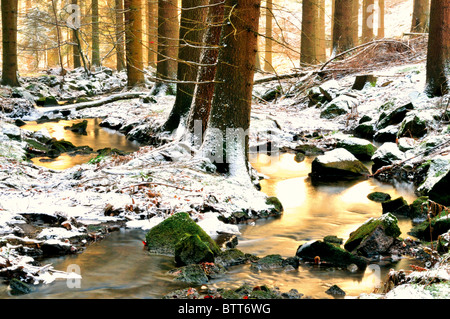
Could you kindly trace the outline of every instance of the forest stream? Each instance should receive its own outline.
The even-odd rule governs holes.
[[[254,168],[266,177],[261,183],[262,191],[268,195],[278,197],[284,206],[284,214],[279,218],[272,218],[239,225],[238,248],[244,252],[262,256],[278,254],[284,257],[293,257],[300,244],[329,235],[335,235],[346,240],[350,232],[370,218],[381,216],[381,204],[368,200],[366,195],[375,191],[388,193],[394,198],[402,196],[410,203],[416,198],[413,187],[407,184],[390,185],[373,179],[313,185],[308,177],[313,157],[308,157],[298,164],[294,159],[294,154],[285,153],[276,156],[258,155],[251,158]],[[152,255],[145,250],[142,244],[146,231],[122,229],[112,233],[103,240],[91,244],[83,253],[44,260],[46,264],[51,263],[55,269],[65,271],[75,264],[79,267],[82,276],[81,287],[69,289],[66,281],[57,281],[49,285],[39,286],[36,291],[21,298],[159,298],[176,289],[188,287],[185,283],[174,282],[166,273],[175,266],[172,257]],[[227,273],[211,281],[208,285],[216,288],[237,287],[246,282],[256,285],[265,285],[278,288],[282,291],[297,289],[300,293],[313,298],[333,298],[324,292],[333,285],[339,285],[350,297],[365,293],[371,293],[379,282],[371,266],[364,272],[301,265],[298,269],[290,271],[255,271],[247,264],[232,267]],[[45,126],[52,136],[70,141],[76,145],[88,145],[95,150],[107,147],[128,151],[136,151],[139,147],[114,131],[99,127],[100,120],[90,118],[87,135],[78,135],[63,129],[70,121],[39,124],[30,121],[23,129],[38,130]],[[53,161],[41,161],[34,159],[35,164],[54,169],[64,169],[88,161],[92,156],[63,156]],[[393,260],[389,258],[375,263],[381,271],[380,278],[385,279],[389,269],[409,269],[409,265],[420,262],[405,257]],[[409,230],[412,226],[411,219],[399,217],[399,226],[402,232],[401,237],[406,238]],[[0,293],[1,298],[15,298],[6,292],[6,286],[2,286]]]

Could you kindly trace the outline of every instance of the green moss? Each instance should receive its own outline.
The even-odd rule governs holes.
[[[209,247],[207,243],[203,242],[198,235],[193,235],[187,234],[177,242],[175,246],[175,261],[177,265],[182,266],[182,265],[197,264],[203,262],[214,262],[214,254]]]
[[[371,218],[358,228],[358,229],[351,233],[348,239],[344,245],[344,248],[348,251],[352,251],[357,248],[362,241],[369,235],[380,225],[382,225],[385,231],[386,235],[396,238],[401,234],[401,232],[398,226],[398,220],[393,214],[387,213],[377,219]]]
[[[450,211],[442,211],[441,214],[432,218],[431,221],[427,220],[417,225],[411,229],[410,234],[421,239],[430,240],[437,240],[438,236],[450,230]]]
[[[275,211],[280,214],[284,211],[283,206],[279,199],[277,197],[271,196],[266,199],[266,204],[272,206]]]
[[[367,197],[369,200],[377,202],[383,202],[387,201],[391,199],[391,197],[389,194],[381,192],[373,192],[369,194],[368,193]]]
[[[180,212],[171,216],[150,230],[146,235],[146,243],[149,250],[156,253],[173,255],[175,251],[175,245],[186,235],[184,234],[198,235],[201,240],[206,243],[211,251],[216,255],[220,254],[220,249],[213,239],[199,226],[191,219],[188,213]]]

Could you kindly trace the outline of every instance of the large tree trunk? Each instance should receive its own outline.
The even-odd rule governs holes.
[[[426,68],[426,93],[430,96],[441,96],[449,93],[450,81],[450,2],[447,0],[431,0],[430,17],[430,25],[428,45],[427,63]]]
[[[211,108],[211,104],[214,91],[214,80],[216,72],[216,66],[219,50],[218,46],[220,41],[224,10],[222,0],[209,0],[210,6],[208,10],[208,17],[207,22],[208,28],[205,33],[203,42],[205,46],[201,54],[199,71],[198,71],[196,88],[194,92],[194,97],[188,119],[188,134],[193,137],[192,143],[200,146],[203,141],[202,139],[207,127],[209,117]],[[200,123],[201,127],[196,125]]]
[[[99,0],[92,0],[92,14],[91,18],[92,28],[92,64],[95,68],[95,66],[99,66],[101,65],[100,54],[100,44],[99,21]]]
[[[359,5],[360,1],[358,0],[353,0],[352,16],[353,26],[353,44],[354,46],[358,45],[359,41]]]
[[[385,15],[385,0],[378,0],[378,7],[379,11],[378,18],[378,23],[377,38],[380,39],[381,39],[385,37],[385,25],[384,21]]]
[[[373,40],[374,38],[374,11],[375,7],[374,4],[374,0],[364,0],[363,3],[363,10],[362,17],[363,15],[362,28],[362,42],[365,43]]]
[[[126,60],[127,64],[128,86],[131,87],[142,84],[145,82],[143,70],[144,68],[142,38],[142,15],[143,13],[142,0],[125,0],[124,4],[125,12],[126,30],[125,34],[126,44]]]
[[[156,75],[157,79],[153,90],[153,94],[157,94],[162,91],[165,93],[173,94],[175,90],[173,85],[169,82],[176,79],[177,73],[178,37],[179,33],[178,14],[177,0],[158,0],[158,44],[157,67]],[[166,80],[170,80],[167,83]]]
[[[318,18],[318,6],[315,0],[303,0],[302,5],[302,20],[301,43],[301,54],[300,61],[301,65],[307,66],[316,64],[317,60],[317,56],[316,51],[317,48],[316,43],[316,26]]]
[[[414,0],[411,28],[411,32],[416,33],[424,33],[428,31],[428,24],[430,13],[430,0]]]
[[[148,59],[148,65],[153,66],[151,67],[156,67],[157,51],[157,23],[158,19],[157,14],[158,9],[157,8],[157,0],[146,0],[147,6],[146,5],[147,11],[146,15],[147,27],[147,40],[148,40],[146,45],[148,54],[147,53]]]
[[[125,49],[124,38],[125,34],[124,21],[124,15],[123,0],[115,0],[115,20],[116,24],[115,28],[116,36],[116,67],[118,71],[124,70],[126,68],[125,59]]]
[[[163,126],[163,130],[168,131],[173,131],[179,127],[179,125],[184,126],[186,122],[192,102],[195,87],[195,83],[197,76],[198,66],[201,50],[201,45],[205,29],[204,24],[206,20],[208,0],[182,0],[181,20],[180,24],[178,62],[176,99],[169,117]]]
[[[316,26],[316,54],[317,62],[326,62],[326,43],[325,22],[325,18],[326,14],[325,9],[325,0],[317,0],[318,10],[318,16]]]
[[[225,0],[226,15],[228,19],[223,26],[216,74],[214,95],[212,103],[210,119],[201,151],[202,156],[209,157],[216,165],[219,172],[228,172],[231,176],[248,178],[248,131],[250,122],[253,82],[255,68],[254,64],[257,44],[257,34],[260,11],[260,0]]]
[[[11,86],[13,87],[20,86],[17,75],[18,70],[17,55],[17,29],[18,7],[18,0],[7,0],[9,1],[1,0],[2,26],[3,59],[2,68],[2,84]]]
[[[353,31],[352,20],[353,4],[353,0],[335,0],[334,13],[333,35],[332,46],[332,56],[336,55],[353,47]]]

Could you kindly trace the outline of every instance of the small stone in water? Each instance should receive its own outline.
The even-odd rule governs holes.
[[[347,270],[348,270],[353,273],[357,271],[358,270],[358,266],[354,264],[350,264],[347,268]]]
[[[339,287],[337,285],[333,285],[333,286],[329,288],[326,292],[328,294],[332,295],[336,295],[345,296],[346,293]]]

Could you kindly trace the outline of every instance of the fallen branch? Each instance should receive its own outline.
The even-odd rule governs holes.
[[[134,184],[121,188],[121,190],[123,190],[129,188],[144,186],[154,185],[158,186],[162,186],[174,188],[180,190],[191,192],[198,192],[197,190],[185,189],[187,188],[180,187],[173,185],[155,182],[141,182],[143,183]]]

